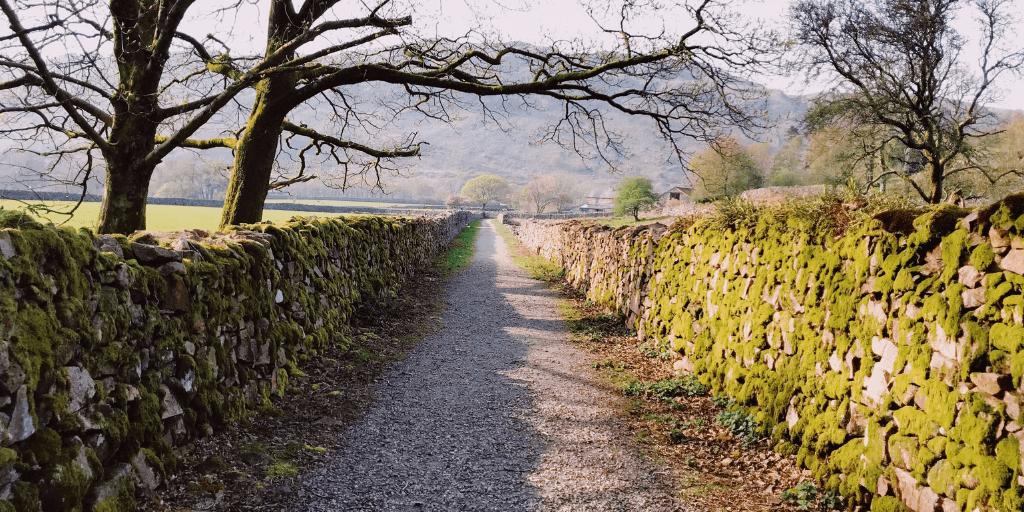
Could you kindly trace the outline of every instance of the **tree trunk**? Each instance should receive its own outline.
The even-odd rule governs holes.
[[[246,223],[261,223],[264,205],[270,186],[270,181],[277,152],[279,139],[283,131],[282,126],[287,110],[274,107],[274,99],[281,97],[281,88],[293,89],[291,80],[285,80],[283,84],[279,79],[271,78],[263,81],[257,87],[257,94],[247,126],[238,144],[235,156],[234,167],[227,190],[222,214],[221,227]]]
[[[940,163],[932,162],[930,163],[931,171],[931,184],[932,188],[928,202],[932,204],[938,204],[943,201],[943,194],[944,166]]]
[[[146,230],[146,209],[149,185],[155,167],[141,166],[116,162],[108,162],[105,191],[102,202],[97,231],[100,234],[130,234],[137,230]]]

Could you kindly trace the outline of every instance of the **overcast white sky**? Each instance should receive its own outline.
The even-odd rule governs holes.
[[[576,37],[597,41],[608,36],[600,31],[580,4],[582,0],[412,0],[417,6],[413,12],[414,28],[422,34],[454,35],[464,33],[468,27],[484,27],[487,32],[498,31],[508,39],[540,44],[553,39],[570,39]],[[204,10],[227,0],[216,0],[193,8],[194,19],[186,23],[187,30],[200,37],[208,31],[223,34],[226,24],[233,26],[232,47],[241,54],[252,50],[265,36],[265,15],[268,2],[256,0],[233,19],[217,19],[202,15]],[[740,0],[727,2],[730,8],[748,17],[772,24],[784,31],[787,11],[792,0]],[[1003,100],[993,106],[1024,110],[1024,81],[1007,78],[1001,84]],[[668,26],[670,31],[680,29],[672,23],[689,24],[689,19],[683,11],[661,10],[646,22],[652,27]],[[771,77],[763,80],[766,85],[793,94],[806,94],[818,92],[801,84],[799,80]],[[1013,7],[1022,23],[1020,33],[1024,33],[1024,0],[1014,0]],[[970,20],[966,15],[956,23],[961,32],[969,34]],[[589,0],[599,7],[620,4],[621,0]],[[361,16],[365,11],[344,12],[341,7],[336,9],[338,17]],[[408,2],[400,0],[394,2],[400,14],[408,14]],[[642,2],[672,3],[672,0],[638,0]],[[968,59],[977,54],[972,43]],[[1024,36],[1019,36],[1015,44],[1024,45]]]

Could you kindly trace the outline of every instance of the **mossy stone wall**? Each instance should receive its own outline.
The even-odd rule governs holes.
[[[175,447],[270,407],[270,396],[284,394],[289,373],[301,358],[313,356],[329,344],[347,344],[350,318],[359,311],[396,295],[406,278],[436,256],[474,217],[465,211],[433,219],[296,220],[283,225],[253,225],[221,236],[199,231],[114,237],[42,225],[19,213],[0,213],[0,511],[135,510],[137,495],[156,488],[176,468]]]
[[[916,219],[905,234],[885,231],[882,220],[870,220],[865,226],[838,239],[820,242],[801,226],[773,225],[768,216],[754,229],[722,230],[705,221],[677,231],[660,225],[611,229],[587,223],[522,221],[516,232],[525,246],[565,267],[569,282],[594,300],[627,314],[641,339],[654,340],[675,353],[675,365],[750,410],[778,451],[796,455],[825,489],[841,491],[853,509],[930,511],[1024,510],[1024,435],[1021,402],[1024,349],[1024,198],[1013,197],[973,213],[941,206]]]

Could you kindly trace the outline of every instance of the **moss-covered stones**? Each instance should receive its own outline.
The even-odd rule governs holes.
[[[525,221],[517,231],[525,245],[566,268],[567,280],[590,298],[626,314],[642,339],[677,351],[687,367],[714,390],[748,406],[768,428],[778,449],[798,453],[822,485],[841,472],[840,491],[855,503],[872,502],[872,510],[926,509],[931,505],[962,510],[1016,510],[1022,494],[1021,452],[1011,440],[1023,439],[1019,391],[1024,375],[1024,278],[1003,264],[1013,251],[1024,251],[1024,196],[1013,196],[976,213],[943,205],[923,212],[895,214],[819,245],[793,232],[794,226],[773,229],[767,220],[755,229],[724,230],[701,222],[665,233],[638,228],[625,235],[581,222],[552,223]],[[895,485],[875,485],[883,476]]]
[[[291,367],[330,343],[347,343],[348,322],[358,308],[370,308],[392,296],[411,273],[434,257],[471,219],[466,213],[435,219],[294,220],[283,225],[258,225],[217,237],[188,231],[161,238],[148,233],[131,237],[95,237],[92,233],[42,225],[21,214],[0,211],[0,405],[0,497],[0,510],[136,510],[136,495],[158,485],[178,464],[173,447],[237,421],[283,397],[270,391],[284,391]]]

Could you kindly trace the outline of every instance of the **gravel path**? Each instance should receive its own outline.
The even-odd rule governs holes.
[[[296,510],[449,511],[611,511],[618,510],[657,511],[683,510],[672,497],[665,477],[643,462],[629,442],[629,432],[614,419],[621,399],[593,385],[581,354],[568,344],[553,294],[513,265],[506,246],[488,221],[481,228],[473,264],[448,284],[444,329],[426,339],[374,387],[377,399],[362,421],[347,430],[336,457],[303,478]]]

